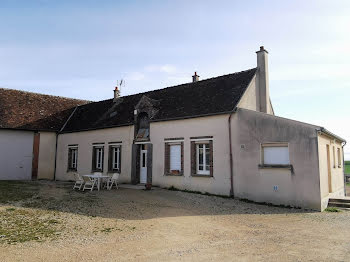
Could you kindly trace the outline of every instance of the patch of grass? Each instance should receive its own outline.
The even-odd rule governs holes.
[[[113,231],[118,231],[116,230],[121,231],[122,231],[122,229],[109,227],[108,228],[104,228],[101,230],[100,231],[104,233],[109,233]]]
[[[341,210],[337,209],[339,208],[333,207],[328,207],[323,211],[328,212],[341,212]]]
[[[182,190],[177,188],[173,186],[170,187],[166,189],[173,191],[178,191],[187,193],[198,194],[210,196],[214,196],[224,198],[232,198],[231,196],[221,195],[216,194],[212,194],[208,192],[205,192],[203,193],[199,191],[195,191],[184,189]]]
[[[350,174],[350,161],[345,161],[345,172],[346,174]]]
[[[28,182],[12,181],[0,181],[0,203],[7,203],[19,201],[28,199],[33,197],[34,195],[38,193],[39,188],[38,188],[37,184],[33,183],[29,181]]]
[[[43,241],[47,239],[53,239],[60,234],[61,229],[59,225],[61,223],[57,220],[51,219],[46,216],[42,216],[41,212],[17,209],[9,211],[9,209],[4,211],[0,211],[0,243],[13,244],[25,242],[30,241],[35,241],[39,242]]]

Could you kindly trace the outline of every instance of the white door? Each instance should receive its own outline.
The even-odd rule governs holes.
[[[140,160],[140,183],[146,183],[147,181],[147,150],[139,150],[141,151]]]

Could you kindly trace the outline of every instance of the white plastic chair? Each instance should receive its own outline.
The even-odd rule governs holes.
[[[113,189],[112,188],[114,184],[118,190],[118,182],[119,176],[120,174],[118,173],[114,173],[112,177],[108,179],[107,184],[107,189],[109,190]]]
[[[84,184],[84,182],[83,178],[77,173],[72,174],[74,175],[75,183],[73,187],[73,189],[77,189],[81,190],[81,188],[82,188]]]
[[[85,189],[90,189],[90,191],[92,191],[96,185],[97,188],[97,186],[96,179],[91,178],[86,176],[83,176],[84,184],[83,191],[85,191]]]

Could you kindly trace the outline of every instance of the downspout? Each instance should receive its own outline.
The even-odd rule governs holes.
[[[53,180],[56,181],[56,171],[57,157],[57,150],[58,136],[58,132],[56,132],[56,137],[55,152],[55,156],[54,171],[54,176]]]
[[[230,186],[231,184],[230,195],[232,197],[234,197],[234,193],[233,178],[233,173],[234,175],[233,168],[233,161],[232,144],[231,127],[231,119],[233,114],[237,111],[237,106],[230,114],[228,120],[228,125],[229,139],[229,143],[230,161]]]

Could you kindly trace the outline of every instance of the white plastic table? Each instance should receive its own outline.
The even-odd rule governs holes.
[[[92,175],[83,175],[83,176],[95,179],[97,179],[97,183],[98,191],[100,191],[101,180],[104,178],[110,178],[110,176],[98,175],[90,174]]]

